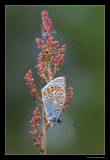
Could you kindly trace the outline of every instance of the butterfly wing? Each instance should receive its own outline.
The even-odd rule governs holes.
[[[60,77],[56,78],[47,84],[42,90],[42,102],[43,100],[44,107],[46,114],[47,119],[51,119],[51,121],[53,117],[57,117],[61,114],[63,105],[64,105],[66,97],[66,93],[65,88],[66,90],[65,79],[63,77]]]

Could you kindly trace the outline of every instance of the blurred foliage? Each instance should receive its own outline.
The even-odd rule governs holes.
[[[30,95],[30,89],[26,86],[24,78],[26,72],[30,69],[33,71],[33,76],[35,80],[39,93],[41,93],[41,89],[45,84],[40,83],[40,78],[37,74],[35,66],[37,65],[37,57],[40,51],[36,46],[35,38],[43,38],[41,30],[42,25],[41,14],[42,10],[46,10],[49,14],[50,19],[52,20],[54,29],[53,36],[59,41],[60,45],[67,44],[67,51],[65,54],[65,62],[60,71],[56,76],[67,76],[66,83],[68,88],[70,85],[74,90],[74,97],[68,111],[62,115],[63,121],[63,125],[57,125],[48,130],[47,154],[104,154],[104,113],[105,109],[104,102],[104,57],[105,59],[104,50],[104,6],[94,6],[89,6],[6,6],[6,135],[6,154],[39,154],[39,151],[33,145],[32,136],[28,134],[31,129],[30,121],[35,107],[39,106],[39,103],[34,101]],[[78,130],[69,123],[67,123],[66,119],[79,126]]]

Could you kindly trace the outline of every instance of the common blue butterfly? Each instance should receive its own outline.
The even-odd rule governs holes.
[[[52,125],[56,123],[60,123],[62,122],[61,117],[61,115],[62,109],[66,99],[66,87],[65,78],[63,77],[59,77],[57,78],[56,78],[51,81],[45,86],[44,87],[41,92],[42,92],[42,99],[44,106],[44,107],[46,114],[46,118],[51,127],[54,126]]]

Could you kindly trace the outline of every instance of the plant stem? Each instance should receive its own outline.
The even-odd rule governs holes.
[[[42,107],[42,111],[43,125],[42,129],[43,131],[43,135],[44,137],[42,141],[42,147],[45,148],[46,148],[47,138],[47,130],[48,128],[45,116],[45,112],[44,107]],[[42,155],[46,155],[46,150],[43,152],[41,152]]]
[[[47,124],[46,116],[45,112],[44,107],[45,106],[41,105],[42,109],[42,115],[43,121],[43,125],[42,129],[44,138],[43,137],[42,143],[42,147],[45,148],[46,148],[47,140],[47,130],[49,126],[49,124]],[[47,70],[49,75],[51,72],[51,62],[49,58],[48,69]],[[41,152],[42,155],[46,155],[46,150],[43,152]],[[49,81],[51,81],[53,77],[49,77]]]
[[[48,74],[52,73],[51,72],[51,62],[49,57],[48,66]]]

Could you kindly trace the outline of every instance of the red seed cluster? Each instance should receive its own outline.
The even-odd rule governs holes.
[[[41,83],[45,82],[44,81],[44,80],[48,83],[49,81],[53,79],[54,75],[60,70],[61,65],[65,64],[64,63],[64,58],[63,60],[64,55],[65,50],[66,52],[66,47],[65,43],[61,48],[57,48],[59,47],[59,42],[57,41],[53,41],[54,37],[51,35],[52,29],[52,25],[51,27],[52,22],[48,17],[48,13],[46,11],[42,11],[41,16],[42,14],[43,27],[42,31],[45,36],[46,40],[46,44],[44,44],[44,41],[39,38],[36,38],[37,47],[42,49],[42,51],[43,52],[39,53],[38,62],[37,66],[36,66],[38,74],[42,79],[41,78]]]
[[[38,107],[36,108],[35,109],[33,113],[34,117],[33,115],[31,122],[30,120],[31,126],[32,126],[34,131],[29,131],[29,134],[33,135],[35,137],[33,138],[34,144],[32,145],[37,146],[38,146],[41,152],[45,151],[46,149],[42,147],[42,141],[44,137],[42,132],[40,131],[38,127],[40,126],[41,122],[41,117],[39,116],[40,112]]]
[[[35,86],[34,82],[33,84],[34,79],[32,77],[32,71],[30,70],[25,74],[27,75],[23,78],[26,80],[27,80],[26,86],[27,84],[31,90],[31,94],[32,96],[35,100],[39,100],[40,103],[42,103],[42,101],[41,97],[40,97],[36,87]]]
[[[69,87],[68,89],[68,93],[66,95],[66,99],[63,109],[63,111],[67,111],[68,105],[69,104],[71,104],[73,93],[73,88]]]
[[[50,35],[50,34],[52,31],[52,25],[51,27],[52,22],[51,21],[48,17],[48,13],[46,11],[42,11],[41,16],[42,14],[43,27],[42,32],[46,33],[45,34],[45,38],[48,39]]]

